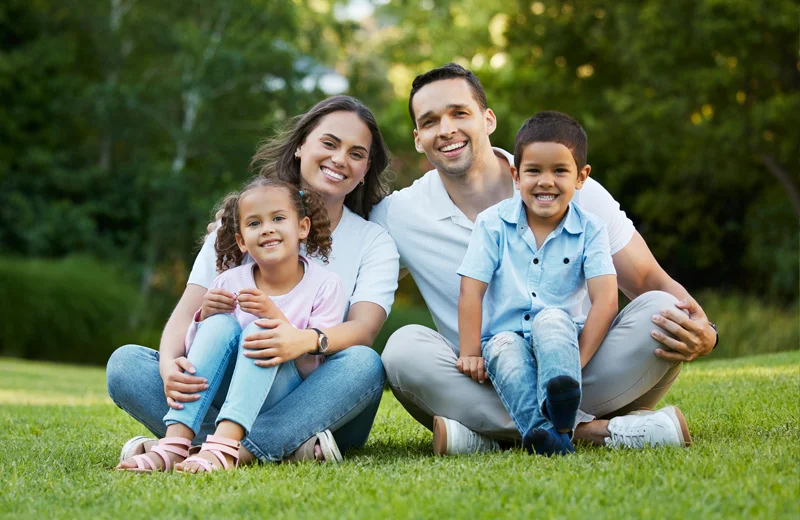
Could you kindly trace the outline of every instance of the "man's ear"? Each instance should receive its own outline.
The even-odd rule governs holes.
[[[413,131],[415,148],[418,153],[425,153],[420,141],[418,132],[415,127]]]
[[[484,115],[487,135],[490,135],[496,130],[497,126],[496,116],[493,111],[488,107],[484,113]]]
[[[235,237],[236,241],[239,248],[242,253],[246,253],[247,251],[242,235],[236,232]]]
[[[581,170],[578,174],[578,177],[576,185],[576,189],[581,189],[584,184],[588,178],[590,174],[591,170],[591,166],[587,163]]]
[[[304,241],[309,235],[311,223],[310,218],[307,216],[300,220],[299,227],[299,238]]]
[[[515,187],[519,190],[520,179],[519,178],[519,173],[516,167],[512,164],[511,166],[510,164],[510,171],[515,184]]]

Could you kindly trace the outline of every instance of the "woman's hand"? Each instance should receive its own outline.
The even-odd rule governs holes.
[[[183,409],[182,402],[191,402],[196,401],[202,397],[198,394],[208,388],[207,380],[201,377],[189,375],[194,374],[196,370],[186,357],[182,356],[173,360],[173,362],[166,362],[165,366],[161,367],[161,375],[164,382],[164,390],[167,400],[168,405],[172,408],[178,410]]]
[[[256,288],[249,288],[247,289],[242,289],[237,296],[237,300],[241,309],[246,312],[263,319],[285,319],[284,315],[270,297],[266,295],[260,290]]]
[[[223,313],[233,313],[236,303],[236,298],[234,294],[220,288],[216,288],[207,291],[204,297],[200,317],[200,322],[213,315]]]
[[[247,351],[244,355],[255,360],[255,364],[262,367],[272,367],[297,358],[304,354],[316,352],[318,335],[315,331],[298,329],[285,321],[277,319],[257,320],[256,324],[263,329],[246,337],[243,346]]]

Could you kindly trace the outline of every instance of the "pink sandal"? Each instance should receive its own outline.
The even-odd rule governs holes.
[[[145,454],[134,455],[132,459],[136,462],[137,468],[117,468],[118,470],[127,471],[148,473],[162,471],[164,472],[173,470],[173,465],[168,453],[170,452],[185,458],[189,456],[189,449],[191,446],[191,441],[187,439],[179,437],[171,437],[169,438],[163,438],[158,441],[158,445],[153,447],[150,452],[158,455],[165,464],[161,467],[157,467],[155,462]]]
[[[182,462],[185,464],[191,462],[196,463],[202,468],[204,472],[212,472],[221,468],[227,470],[231,467],[223,454],[230,455],[234,460],[234,467],[237,468],[239,461],[239,442],[219,435],[208,435],[206,443],[203,443],[199,453],[209,452],[216,457],[221,466],[214,467],[211,462],[197,455],[190,456]],[[179,472],[186,472],[184,469]]]

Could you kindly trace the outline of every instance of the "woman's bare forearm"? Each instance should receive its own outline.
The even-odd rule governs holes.
[[[171,366],[175,359],[185,354],[185,337],[190,324],[197,310],[202,307],[203,299],[207,288],[192,284],[188,284],[165,326],[161,339],[159,348],[160,358],[160,366],[162,373],[165,366]]]

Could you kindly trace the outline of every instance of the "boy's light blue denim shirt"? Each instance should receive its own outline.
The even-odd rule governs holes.
[[[489,284],[483,303],[482,341],[486,341],[499,332],[511,331],[529,338],[534,315],[545,308],[557,308],[565,310],[581,327],[586,320],[581,311],[581,304],[587,294],[586,280],[598,276],[616,274],[611,256],[608,235],[603,221],[598,217],[579,208],[572,201],[563,219],[538,250],[532,231],[528,225],[522,200],[518,193],[514,197],[489,208],[477,217],[466,254],[458,271],[459,275],[469,277]]]

